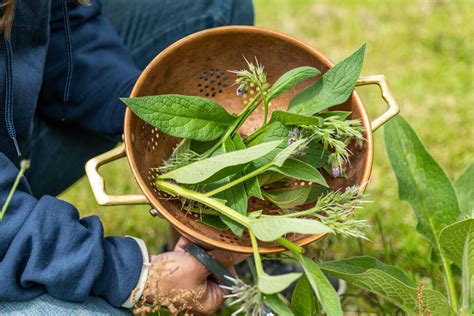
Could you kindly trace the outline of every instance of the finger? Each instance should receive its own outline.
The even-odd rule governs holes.
[[[234,266],[230,267],[229,266],[228,270],[233,277],[236,278],[238,277],[237,274],[236,270]]]
[[[243,261],[249,257],[251,255],[247,254],[237,253],[220,250],[214,250],[210,252],[209,252],[214,258],[217,261],[225,267],[227,268],[239,263]]]
[[[207,287],[205,295],[200,299],[200,306],[196,307],[195,311],[201,313],[205,315],[214,315],[222,304],[224,300],[224,292],[215,282],[211,281],[207,281]]]
[[[191,242],[187,239],[183,237],[180,237],[180,238],[176,244],[174,248],[174,251],[185,251],[185,249]]]

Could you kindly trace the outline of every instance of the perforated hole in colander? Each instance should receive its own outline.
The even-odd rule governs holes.
[[[229,78],[226,76],[226,72],[218,68],[211,67],[209,70],[204,71],[199,78],[197,85],[197,89],[198,93],[206,97],[214,97],[218,94],[223,93],[223,89],[228,87]]]

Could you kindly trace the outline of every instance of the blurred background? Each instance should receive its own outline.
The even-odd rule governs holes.
[[[350,1],[346,0],[254,0],[257,26],[273,29],[296,37],[306,42],[334,61],[339,61],[354,51],[364,43],[368,43],[362,75],[384,74],[404,116],[414,128],[431,154],[454,180],[470,162],[474,149],[474,130],[472,121],[474,117],[474,0],[383,0]],[[427,284],[440,281],[435,278],[438,274],[429,263],[430,252],[428,244],[415,233],[416,220],[408,204],[399,201],[397,184],[386,156],[381,129],[375,134],[375,159],[370,183],[366,192],[371,203],[357,215],[361,219],[367,219],[372,227],[366,231],[369,241],[332,237],[313,245],[314,249],[321,261],[366,254],[374,256],[389,264],[397,265],[408,273],[409,277],[417,281],[422,280]],[[149,215],[147,206],[122,207],[101,207],[96,204],[87,180],[83,179],[60,196],[79,208],[82,216],[94,214],[101,216],[107,235],[133,235],[145,240],[151,253],[160,252],[168,237],[168,229],[165,221]],[[102,169],[110,190],[114,194],[139,192],[125,158]],[[346,310],[382,313],[393,313],[392,306],[356,289],[349,288],[344,303]],[[375,117],[385,109],[376,87],[357,88],[371,117]]]

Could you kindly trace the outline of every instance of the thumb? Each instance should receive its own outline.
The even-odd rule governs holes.
[[[207,282],[207,286],[206,290],[204,294],[200,300],[200,304],[195,309],[195,311],[201,313],[205,315],[214,315],[222,304],[224,300],[224,292],[215,282],[208,280]]]

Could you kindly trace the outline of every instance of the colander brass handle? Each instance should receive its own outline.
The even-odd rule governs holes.
[[[373,84],[377,85],[380,87],[382,98],[386,103],[388,105],[388,109],[382,114],[371,122],[372,131],[374,131],[387,122],[392,118],[397,115],[400,111],[399,107],[392,94],[388,86],[384,75],[371,75],[369,76],[364,76],[360,77],[357,81],[356,86],[372,85]]]
[[[126,156],[125,145],[121,143],[121,145],[107,152],[89,160],[86,164],[85,169],[93,192],[98,204],[103,206],[122,205],[131,205],[150,204],[145,196],[140,194],[132,195],[109,195],[106,191],[104,178],[100,175],[99,170],[100,167],[108,163],[124,157]]]

